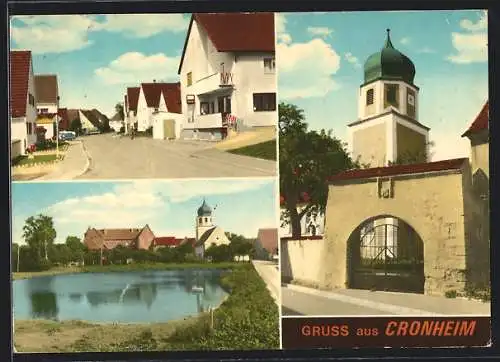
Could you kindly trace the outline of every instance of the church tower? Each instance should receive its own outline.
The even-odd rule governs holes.
[[[419,89],[414,83],[415,67],[412,61],[406,56],[394,48],[390,38],[390,30],[387,28],[387,37],[383,48],[378,52],[369,56],[364,65],[364,81],[359,90],[358,120],[348,125],[351,138],[351,150],[353,158],[372,167],[383,167],[402,158],[409,157],[417,158],[422,162],[428,162],[428,140],[429,128],[423,125],[418,121]]]
[[[212,209],[209,207],[204,198],[202,205],[198,208],[197,212],[196,223],[196,241],[208,230],[214,227],[213,223],[212,214]]]

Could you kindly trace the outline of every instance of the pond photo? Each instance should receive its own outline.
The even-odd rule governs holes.
[[[75,352],[252,349],[279,349],[279,309],[278,232],[276,212],[277,181],[273,178],[258,179],[224,179],[172,181],[21,183],[12,183],[13,216],[12,235],[14,346],[17,352]]]

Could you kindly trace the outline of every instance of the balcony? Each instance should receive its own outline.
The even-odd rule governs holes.
[[[211,114],[199,115],[195,116],[194,128],[219,128],[223,127],[223,114],[219,113],[215,113]]]
[[[233,88],[234,80],[234,73],[224,72],[218,72],[213,74],[206,77],[200,79],[193,83],[191,87],[188,87],[187,92],[192,93],[197,95],[206,94],[229,88]]]

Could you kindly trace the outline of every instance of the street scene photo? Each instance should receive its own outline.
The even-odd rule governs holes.
[[[103,182],[16,182],[12,184],[12,234],[13,346],[16,353],[123,352],[193,350],[226,350],[279,349],[279,306],[280,278],[278,266],[278,220],[276,212],[278,186],[275,178],[241,179],[218,179],[208,180],[147,180]]]
[[[12,179],[17,181],[130,179],[147,178],[265,177],[277,175],[277,117],[274,13],[204,13],[196,14],[49,15],[17,16],[10,17],[9,88],[10,92],[11,164]]]
[[[281,206],[280,245],[282,318],[304,316],[490,316],[489,133],[487,11],[457,11],[298,13],[276,14],[278,82],[280,202]]]

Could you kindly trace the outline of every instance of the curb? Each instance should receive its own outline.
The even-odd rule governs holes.
[[[83,169],[74,177],[72,178],[74,179],[83,175],[90,169],[91,161],[92,158],[91,157],[86,148],[83,140],[81,140],[80,143],[83,150],[84,154],[86,158],[86,163]]]
[[[388,303],[379,302],[358,298],[336,293],[335,292],[323,291],[311,288],[289,284],[284,284],[283,287],[293,291],[301,292],[309,295],[322,297],[328,299],[334,300],[359,306],[377,310],[397,315],[414,316],[444,316],[444,314],[430,312],[428,311],[401,306]]]

